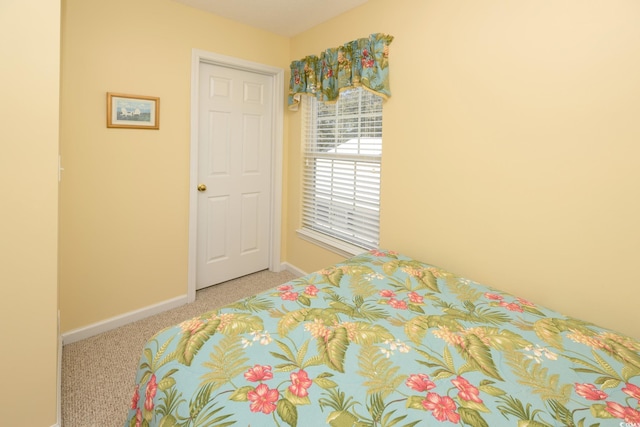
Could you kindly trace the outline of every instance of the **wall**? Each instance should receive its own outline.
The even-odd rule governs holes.
[[[65,169],[60,191],[60,300],[63,333],[187,294],[191,54],[194,48],[283,68],[288,66],[289,40],[200,11],[170,0],[103,1],[95,0],[63,0],[62,55],[61,150]],[[160,97],[160,130],[107,129],[106,124],[106,92],[156,96]]]
[[[291,39],[292,60],[379,31],[395,36],[390,48],[392,98],[384,106],[384,135],[381,214],[381,246],[401,252],[563,312],[640,338],[637,305],[640,295],[636,278],[640,247],[640,168],[636,167],[640,156],[640,25],[640,3],[633,1],[592,2],[539,0],[470,2],[457,0],[398,1],[371,0],[365,5]],[[341,259],[337,256],[298,239],[294,232],[299,223],[300,162],[299,113],[290,113],[288,194],[287,261],[311,272]]]
[[[58,184],[57,179],[60,58],[60,2],[41,0],[11,0],[0,3],[0,55],[3,64],[0,68],[2,102],[0,106],[2,149],[0,157],[0,198],[2,205],[0,212],[0,301],[0,334],[2,341],[0,364],[3,368],[0,395],[2,425],[44,427],[56,424],[57,408],[57,358],[58,350],[57,317],[58,302],[57,289],[57,254]]]

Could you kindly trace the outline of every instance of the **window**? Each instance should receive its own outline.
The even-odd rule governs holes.
[[[382,99],[360,87],[342,92],[336,104],[327,104],[317,101],[315,97],[303,97],[304,118],[303,133],[304,157],[302,223],[301,236],[345,255],[352,255],[379,246],[380,168],[382,145]]]

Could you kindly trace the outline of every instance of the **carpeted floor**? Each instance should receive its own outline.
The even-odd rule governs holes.
[[[263,271],[198,291],[195,302],[174,309],[63,347],[62,370],[62,427],[123,427],[133,392],[136,368],[143,346],[149,338],[162,329],[237,300],[277,286],[295,278],[295,274],[285,271],[278,273]]]

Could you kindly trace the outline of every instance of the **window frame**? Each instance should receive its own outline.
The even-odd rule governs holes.
[[[303,239],[344,256],[352,256],[378,247],[380,228],[380,204],[382,145],[382,98],[360,87],[343,91],[335,103],[325,104],[313,97],[303,97],[302,108],[302,178],[300,224],[297,234]]]

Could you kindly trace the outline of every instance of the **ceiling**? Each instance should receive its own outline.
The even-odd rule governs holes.
[[[174,0],[187,5],[199,9],[258,28],[284,36],[290,37],[298,34],[364,3],[369,0]]]

